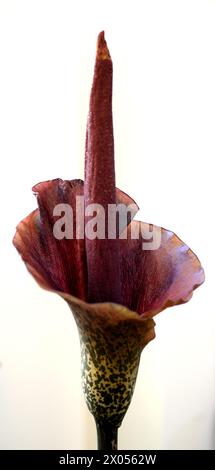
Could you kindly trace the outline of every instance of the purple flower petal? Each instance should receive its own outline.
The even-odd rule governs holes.
[[[131,237],[132,230],[138,228],[139,232],[145,234],[148,230],[148,225],[138,221],[133,221],[128,228],[128,238],[125,240],[120,240],[121,262],[121,276],[123,304],[142,315],[151,317],[168,307],[186,302],[191,298],[193,290],[204,282],[204,272],[197,257],[174,233],[161,228],[161,242],[159,248],[152,250],[143,250],[142,244],[144,239],[140,238],[135,240]],[[155,226],[151,226],[151,230]]]

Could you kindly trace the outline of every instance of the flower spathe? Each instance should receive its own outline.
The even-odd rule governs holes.
[[[198,259],[190,249],[172,232],[162,229],[160,248],[154,251],[142,251],[142,239],[135,240],[130,237],[132,224],[144,224],[134,220],[128,226],[127,239],[119,239],[120,253],[119,262],[122,290],[122,305],[109,302],[89,303],[87,296],[87,277],[86,254],[84,240],[65,239],[57,241],[53,236],[53,207],[61,201],[65,201],[73,206],[75,202],[75,194],[81,195],[83,190],[83,182],[79,180],[67,181],[56,180],[42,183],[33,189],[38,191],[38,208],[18,225],[14,243],[31,274],[42,287],[57,293],[68,303],[74,315],[80,334],[82,361],[82,380],[85,397],[89,408],[98,423],[109,422],[119,427],[131,400],[135,384],[141,352],[148,342],[155,337],[153,316],[168,307],[188,301],[192,295],[193,290],[203,282],[204,274]],[[128,196],[118,190],[118,194],[125,200]]]
[[[56,220],[53,214],[54,207],[62,201],[74,208],[74,225],[76,224],[75,215],[75,199],[77,195],[82,195],[84,183],[80,180],[65,181],[58,179],[37,184],[33,189],[37,193],[38,209],[35,210],[19,223],[13,242],[31,274],[43,288],[59,293],[73,296],[88,303],[88,282],[85,239],[66,239],[58,240],[53,235],[53,226]],[[151,317],[168,307],[186,302],[191,298],[193,290],[199,286],[204,280],[204,272],[196,255],[172,232],[161,228],[161,240],[160,247],[155,250],[142,250],[142,238],[136,239],[131,238],[132,225],[144,225],[144,223],[132,220],[127,228],[127,239],[118,239],[120,252],[119,265],[122,293],[122,305],[135,312],[142,318]],[[131,199],[124,193],[117,189],[120,201],[131,203]]]
[[[65,181],[58,179],[37,184],[33,189],[37,196],[38,208],[25,218],[18,226],[14,239],[14,243],[28,269],[41,287],[57,293],[68,303],[73,313],[80,333],[82,356],[82,382],[87,404],[98,423],[110,423],[119,426],[130,403],[136,379],[141,351],[155,335],[153,316],[168,307],[186,302],[191,298],[193,290],[204,281],[204,272],[197,257],[174,233],[161,228],[161,245],[155,250],[142,250],[142,238],[132,239],[132,228],[139,228],[144,232],[145,226],[143,222],[131,220],[135,212],[128,221],[127,238],[94,240],[70,238],[58,240],[53,235],[53,227],[56,220],[53,211],[57,204],[69,204],[73,209],[74,234],[76,231],[75,205],[77,196],[84,196],[85,206],[94,203],[102,204],[106,212],[108,205],[120,202],[128,206],[134,202],[128,195],[115,188],[114,151],[112,115],[112,63],[103,33],[99,33],[97,53],[87,127],[85,166],[85,182],[79,180]]]

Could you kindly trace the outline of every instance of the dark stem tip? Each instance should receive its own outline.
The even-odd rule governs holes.
[[[97,50],[96,59],[99,60],[111,60],[111,58],[107,45],[105,38],[104,31],[103,31],[98,35],[97,44]]]
[[[98,422],[96,421],[97,432],[98,450],[109,451],[113,450],[117,450],[118,431],[118,427],[115,426],[108,423],[104,423]]]

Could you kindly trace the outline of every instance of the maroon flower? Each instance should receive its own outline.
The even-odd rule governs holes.
[[[112,61],[102,32],[99,36],[87,127],[85,169],[85,182],[79,180],[65,181],[58,179],[37,184],[33,189],[37,196],[38,208],[19,223],[13,242],[31,274],[42,287],[58,293],[67,301],[73,312],[79,329],[82,347],[83,373],[83,385],[89,409],[94,415],[99,426],[103,423],[113,423],[118,427],[130,402],[136,378],[140,354],[143,348],[154,336],[154,325],[153,316],[168,307],[186,302],[191,298],[193,290],[204,281],[204,272],[197,257],[174,233],[162,228],[160,232],[161,239],[158,247],[153,250],[143,249],[141,237],[133,238],[133,231],[148,232],[148,225],[141,222],[131,220],[135,214],[135,208],[127,224],[127,238],[120,237],[113,239],[107,238],[107,228],[105,228],[105,239],[78,238],[76,235],[71,238],[56,239],[53,234],[53,228],[56,221],[53,211],[58,204],[69,204],[73,210],[73,235],[78,227],[76,208],[76,196],[84,196],[85,212],[85,227],[91,218],[86,211],[90,204],[100,204],[104,209],[107,227],[108,204],[122,203],[128,206],[134,202],[128,195],[115,188],[114,149],[112,115]],[[152,235],[156,227],[150,225]]]

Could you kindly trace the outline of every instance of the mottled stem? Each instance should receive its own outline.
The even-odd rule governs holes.
[[[96,422],[97,434],[97,446],[98,450],[106,451],[117,450],[118,430],[118,428],[112,425],[105,423]]]
[[[100,450],[111,450],[116,449],[117,441],[117,430],[121,424],[131,401],[135,385],[141,352],[147,343],[154,338],[154,321],[150,319],[142,319],[138,316],[124,307],[109,303],[92,305],[78,302],[80,303],[70,303],[79,331],[81,348],[82,382],[86,403],[96,422],[98,435],[98,445]]]

